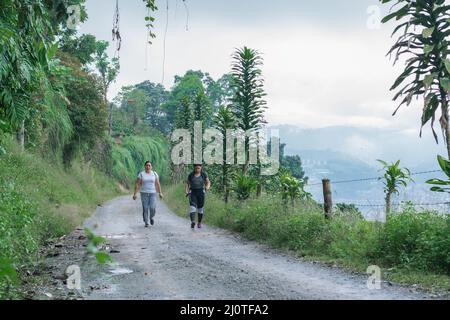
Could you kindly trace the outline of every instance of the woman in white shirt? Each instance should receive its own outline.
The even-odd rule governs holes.
[[[154,226],[154,217],[156,213],[156,207],[157,193],[162,200],[163,196],[161,189],[160,182],[158,174],[152,170],[152,165],[150,161],[145,162],[145,171],[139,173],[136,183],[133,197],[133,201],[137,199],[136,194],[140,188],[141,199],[143,208],[143,218],[145,225],[145,227],[149,227],[149,223]]]

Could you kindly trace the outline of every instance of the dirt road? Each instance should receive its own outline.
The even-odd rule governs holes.
[[[413,289],[385,283],[380,290],[368,290],[367,285],[368,276],[350,273],[340,269],[305,261],[252,242],[247,241],[230,232],[208,226],[200,230],[191,231],[189,222],[171,212],[164,203],[159,203],[154,227],[144,228],[141,216],[140,201],[133,201],[129,195],[112,200],[98,208],[94,215],[86,221],[85,226],[108,239],[115,263],[113,266],[100,266],[91,258],[84,257],[78,261],[75,254],[72,262],[68,254],[60,256],[56,267],[71,263],[80,265],[82,278],[81,296],[85,299],[227,299],[235,300],[250,299],[429,299],[428,295]]]

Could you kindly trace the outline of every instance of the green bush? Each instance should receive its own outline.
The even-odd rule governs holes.
[[[382,230],[379,241],[379,256],[385,264],[440,272],[444,272],[450,275],[450,216],[428,211],[422,212],[417,212],[411,208],[401,213],[388,215],[387,221]]]
[[[239,200],[246,200],[250,197],[252,192],[257,189],[257,181],[252,177],[240,174],[238,174],[235,179],[235,182],[232,188],[233,191],[236,195]]]
[[[302,213],[300,214],[294,214],[287,217],[278,219],[274,223],[274,227],[272,243],[278,246],[288,248],[286,249],[294,250],[303,255],[310,255],[316,252],[323,252],[327,250],[327,243],[329,223],[324,218],[323,214],[313,213]]]

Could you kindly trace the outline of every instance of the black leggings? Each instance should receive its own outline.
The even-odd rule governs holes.
[[[203,189],[193,189],[191,191],[189,199],[190,203],[190,213],[191,221],[194,222],[196,209],[198,209],[198,222],[201,223],[203,218],[204,211],[205,197],[205,193]]]
[[[191,189],[190,200],[190,206],[199,209],[203,209],[205,202],[205,193],[203,189],[193,189],[192,191]]]

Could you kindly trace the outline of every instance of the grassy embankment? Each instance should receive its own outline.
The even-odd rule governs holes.
[[[0,299],[9,298],[21,298],[20,290],[24,280],[31,282],[33,277],[26,277],[27,271],[31,272],[38,267],[41,260],[39,250],[47,241],[58,238],[72,231],[94,212],[97,205],[116,196],[123,194],[119,182],[126,186],[131,186],[138,171],[142,170],[146,157],[150,154],[157,170],[164,173],[167,169],[167,145],[162,138],[127,137],[119,144],[113,146],[112,178],[107,176],[92,165],[88,165],[79,159],[73,160],[71,169],[65,169],[58,160],[51,161],[31,152],[20,152],[12,139],[5,139],[3,147],[7,153],[0,155]]]
[[[14,144],[10,143],[6,148],[6,154],[0,157],[0,262],[3,267],[3,277],[0,277],[0,297],[20,297],[20,293],[15,289],[19,288],[25,272],[36,267],[40,260],[39,249],[47,241],[61,236],[70,232],[91,214],[95,211],[96,205],[121,193],[117,183],[92,167],[83,164],[78,160],[74,161],[71,169],[65,170],[61,164],[48,162],[38,155],[27,152],[21,153]],[[4,275],[9,273],[9,279],[14,276],[6,271],[8,266],[14,268],[17,272],[18,280],[12,284]]]

